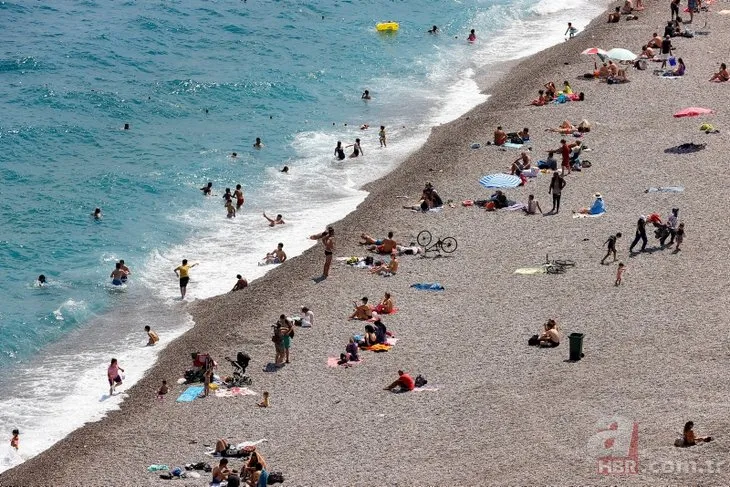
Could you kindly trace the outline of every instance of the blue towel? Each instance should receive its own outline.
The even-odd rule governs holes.
[[[177,398],[176,402],[191,402],[196,399],[199,395],[203,393],[204,389],[204,386],[191,386],[186,390]]]
[[[441,284],[437,283],[415,283],[417,284],[412,284],[410,287],[420,290],[441,291],[445,289]]]

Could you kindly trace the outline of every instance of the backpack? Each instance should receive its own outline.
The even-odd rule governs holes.
[[[417,375],[414,382],[415,383],[415,387],[422,387],[426,385],[428,381],[421,375]]]
[[[539,339],[538,335],[534,335],[528,339],[528,346],[537,346],[539,343]]]
[[[373,265],[374,261],[374,258],[371,256],[366,256],[364,261],[366,265],[370,266]]]
[[[268,485],[270,485],[278,483],[283,483],[284,481],[284,477],[282,473],[280,472],[270,472],[268,476]]]

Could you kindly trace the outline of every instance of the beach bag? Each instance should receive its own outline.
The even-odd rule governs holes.
[[[582,162],[581,160],[581,167],[585,168],[589,168],[593,165],[592,164],[591,162],[587,160],[583,160]]]
[[[273,343],[277,343],[279,342],[279,338],[278,338],[275,333],[273,336],[272,334],[272,341]]]
[[[179,467],[175,467],[170,473],[173,477],[180,477],[183,473],[183,469]]]
[[[528,346],[537,346],[539,343],[538,335],[534,335],[528,339]]]
[[[284,477],[282,473],[280,472],[270,472],[268,476],[268,485],[270,485],[278,483],[283,483],[284,481]]]
[[[170,473],[166,473],[164,474],[160,474],[160,478],[166,480],[172,480],[173,478],[173,477]]]
[[[677,63],[676,59],[673,55],[672,57],[669,57],[668,62],[671,67],[675,67]]]
[[[294,338],[295,334],[294,330],[293,329],[288,333],[290,334],[288,334],[290,338]]]
[[[494,211],[496,206],[494,202],[492,201],[491,201],[486,204],[486,210],[489,211]]]
[[[369,266],[373,265],[374,259],[372,256],[366,256],[364,261],[367,266]]]
[[[427,384],[427,380],[421,375],[417,375],[414,382],[415,383],[415,387],[419,387],[419,388],[424,386]]]

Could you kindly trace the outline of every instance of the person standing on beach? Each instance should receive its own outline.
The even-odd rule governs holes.
[[[611,255],[613,255],[613,262],[617,261],[616,248],[617,239],[623,235],[619,232],[614,235],[611,235],[604,244],[607,248],[607,252],[601,261],[601,264],[604,265],[607,258]]]
[[[673,208],[670,215],[668,217],[666,223],[666,227],[669,231],[670,239],[669,245],[672,245],[674,243],[676,235],[678,220],[678,216],[679,208]],[[662,246],[664,246],[664,240],[661,241]]]
[[[553,204],[550,213],[555,214],[559,213],[560,202],[562,190],[566,185],[565,181],[561,174],[557,171],[555,171],[551,180],[549,190],[549,194],[552,194],[552,198]]]
[[[640,240],[642,240],[642,244],[641,251],[644,252],[648,241],[646,233],[646,217],[642,215],[637,222],[635,238],[630,247],[630,252],[633,253],[633,249]]]
[[[383,147],[387,147],[386,140],[385,126],[380,126],[379,136],[380,146]]]
[[[664,39],[661,43],[661,52],[660,59],[662,60],[662,64],[660,68],[663,70],[666,66],[669,58],[673,53],[673,47],[669,35],[666,35]]]
[[[275,358],[274,363],[276,367],[282,367],[284,363],[286,351],[284,347],[284,330],[287,329],[285,322],[286,318],[285,315],[281,315],[280,318],[274,326],[272,341],[274,342],[275,350]]]
[[[189,281],[189,270],[193,267],[197,266],[199,263],[188,264],[187,259],[183,259],[181,265],[174,269],[174,273],[178,276],[180,285],[181,299],[184,299],[186,294],[186,288]]]
[[[119,366],[116,358],[112,358],[111,363],[109,367],[107,372],[109,385],[110,386],[109,393],[110,397],[117,386],[122,384],[122,379],[118,371],[124,372],[124,370]]]
[[[281,333],[282,343],[284,350],[284,355],[285,363],[290,363],[289,354],[292,339],[294,334],[293,323],[286,316],[282,314],[279,320],[281,328],[282,326]]]
[[[244,197],[241,184],[237,184],[236,186],[236,190],[234,192],[234,197],[237,199],[236,208],[238,210],[243,206],[244,202]]]
[[[622,276],[626,269],[625,265],[623,263],[619,263],[618,265],[615,283],[615,286],[618,286],[622,284]]]
[[[674,17],[679,17],[679,8],[680,0],[671,0],[670,7],[671,15],[671,19],[672,21],[676,18]]]
[[[321,240],[324,247],[325,261],[323,271],[322,278],[327,278],[328,276],[335,248],[334,228],[329,225],[324,233],[310,236],[310,239],[315,240]]]
[[[570,157],[572,150],[570,146],[565,139],[560,139],[561,146],[555,151],[561,153],[562,157],[562,165],[561,163],[562,174],[565,175],[566,168],[569,175],[571,171]]]
[[[676,232],[676,243],[675,252],[679,252],[681,249],[681,245],[683,242],[685,232],[684,227],[684,223],[680,223],[678,228]]]

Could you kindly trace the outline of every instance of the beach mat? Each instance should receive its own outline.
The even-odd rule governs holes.
[[[520,149],[526,144],[518,144],[510,142],[507,142],[503,144],[502,147],[513,149]]]
[[[409,287],[419,290],[438,291],[442,291],[446,289],[439,283],[417,283],[412,285]]]
[[[533,275],[546,274],[546,271],[547,272],[545,267],[533,267],[529,268],[519,268],[514,271],[514,274],[525,275]]]
[[[259,395],[254,391],[245,387],[234,387],[230,388],[224,389],[219,389],[215,391],[215,397],[231,397],[238,396],[255,395]]]
[[[577,213],[573,213],[572,217],[575,218],[592,218],[599,217],[605,214],[605,210],[604,212],[597,214],[589,214]]]
[[[426,386],[414,388],[412,392],[431,392],[440,390],[437,387],[431,386],[426,385]]]
[[[362,357],[360,360],[356,361],[351,361],[341,365],[337,363],[340,360],[339,357],[328,357],[327,362],[327,367],[336,368],[342,366],[350,366],[359,364],[363,362],[363,361]]]
[[[514,188],[519,186],[522,180],[517,176],[501,173],[497,173],[484,176],[478,181],[482,186],[489,189],[498,188]]]
[[[667,193],[677,193],[684,192],[684,187],[678,186],[670,186],[668,187],[651,187],[645,190],[645,193],[652,193],[656,192]]]
[[[204,386],[190,386],[177,398],[176,402],[191,402],[196,399],[199,395],[203,393],[204,389]]]

